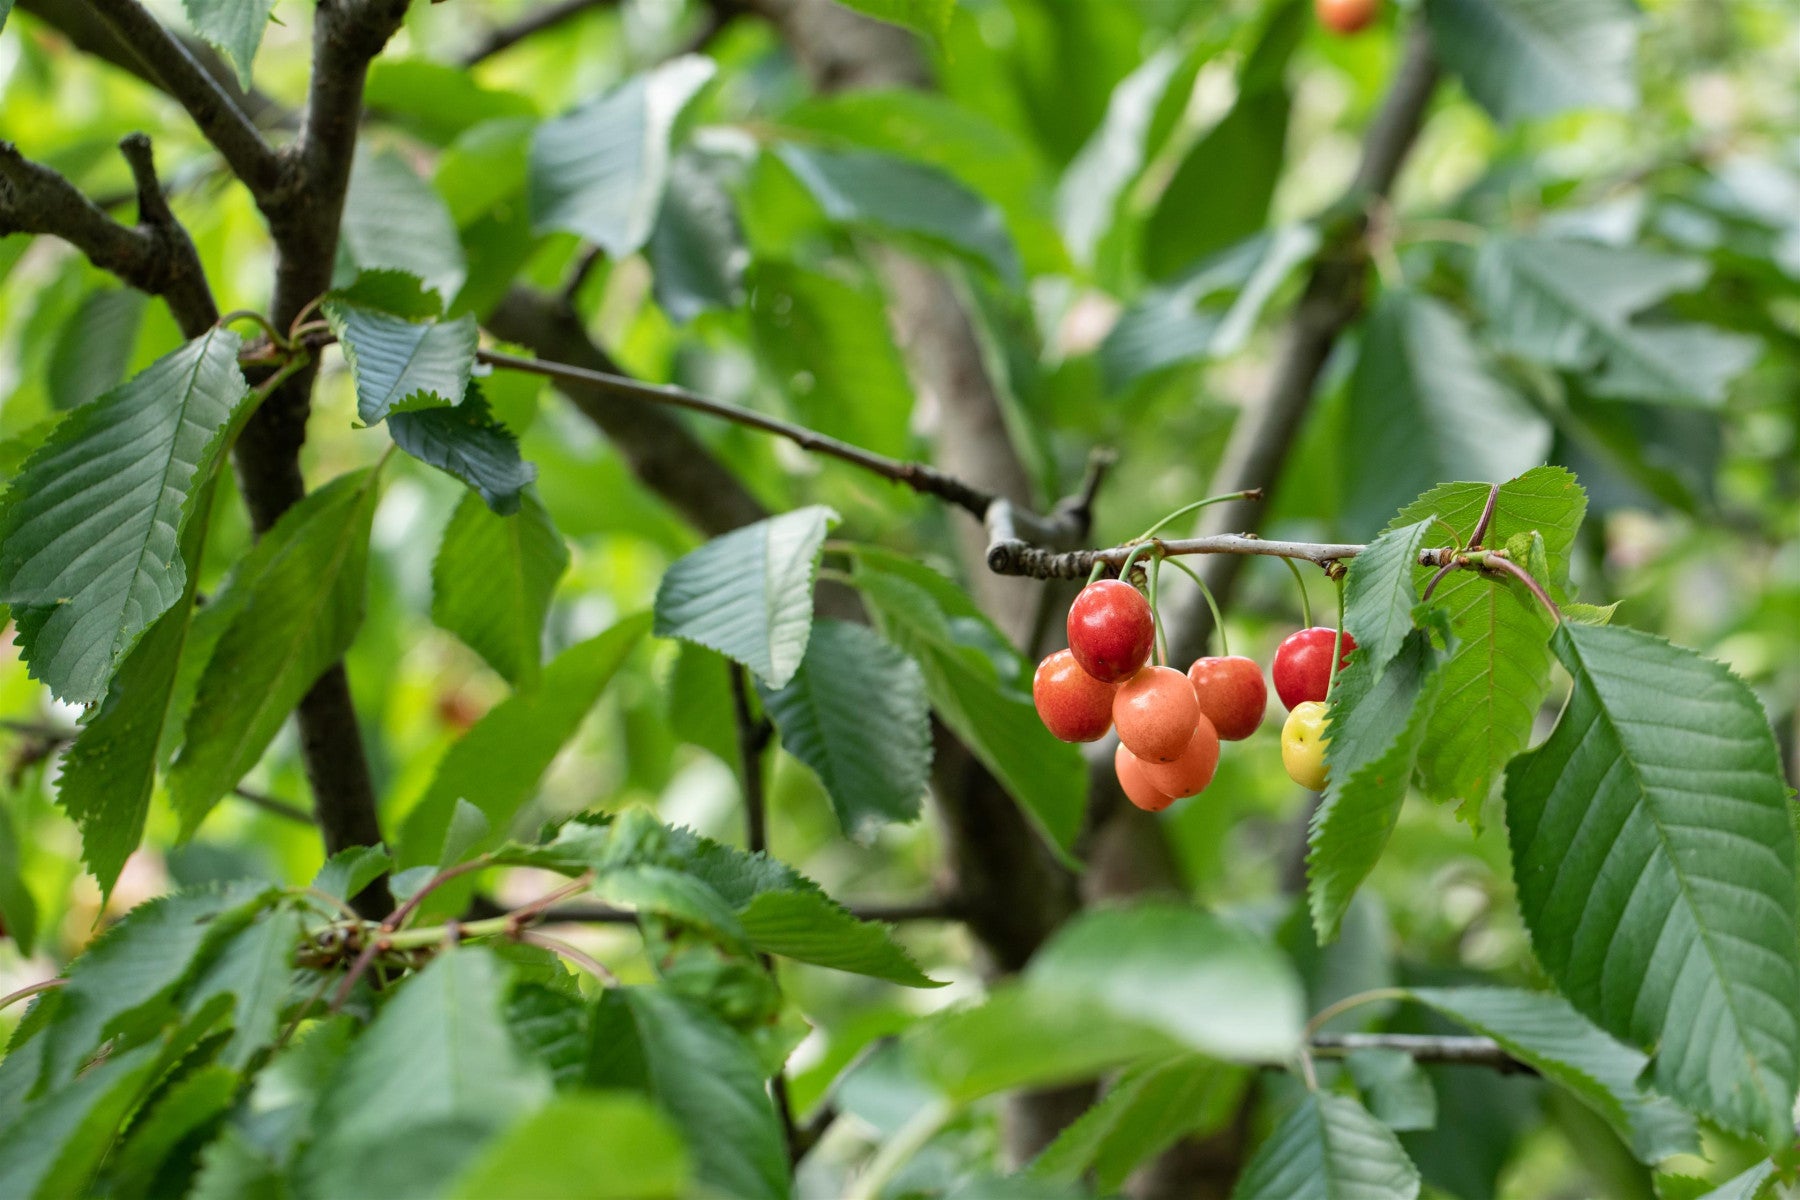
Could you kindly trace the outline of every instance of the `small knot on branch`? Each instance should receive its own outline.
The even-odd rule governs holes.
[[[119,149],[131,170],[135,184],[140,224],[158,229],[173,227],[175,222],[154,165],[154,157],[151,139],[144,132],[133,132],[120,140]]]

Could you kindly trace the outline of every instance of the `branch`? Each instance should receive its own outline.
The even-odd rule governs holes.
[[[750,701],[750,686],[747,669],[734,663],[731,673],[731,686],[744,794],[748,849],[754,854],[768,851],[766,794],[763,775],[764,755],[773,735],[773,726],[767,716],[757,716]]]
[[[1504,1074],[1539,1074],[1535,1068],[1511,1055],[1492,1039],[1474,1036],[1430,1035],[1391,1033],[1316,1034],[1309,1043],[1315,1053],[1328,1056],[1344,1055],[1361,1050],[1398,1050],[1422,1064],[1467,1065],[1488,1067]]]
[[[562,0],[529,13],[515,21],[495,27],[460,57],[463,68],[472,67],[526,39],[596,9],[616,5],[619,0]]]
[[[932,898],[919,901],[844,905],[846,909],[859,920],[887,923],[919,921],[962,921],[964,917],[961,906],[952,898]],[[568,904],[551,909],[545,915],[545,923],[631,924],[636,922],[639,914],[635,911],[598,904]],[[487,912],[487,908],[478,903],[471,911]]]
[[[158,83],[184,107],[202,133],[261,204],[279,198],[288,180],[282,156],[267,144],[251,120],[213,76],[192,55],[182,41],[167,30],[138,0],[89,0],[92,6],[145,65]]]

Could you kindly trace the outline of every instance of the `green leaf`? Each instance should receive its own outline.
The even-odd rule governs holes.
[[[1144,168],[1153,121],[1185,56],[1174,46],[1164,46],[1113,87],[1103,121],[1065,171],[1057,189],[1057,218],[1072,257],[1083,266],[1093,266],[1098,247],[1114,225],[1122,196]]]
[[[433,61],[423,58],[400,58],[389,53],[370,62],[363,100],[366,111],[379,112],[383,125],[403,127],[436,146],[450,146],[464,132],[485,122],[511,120],[535,121],[540,112],[530,98],[517,92],[483,86],[477,73],[458,63]]]
[[[1775,1163],[1771,1160],[1766,1160],[1753,1166],[1705,1195],[1701,1200],[1757,1200],[1765,1196],[1763,1185],[1775,1176]],[[1783,1200],[1778,1195],[1771,1200]]]
[[[1299,982],[1287,960],[1267,942],[1194,907],[1151,901],[1124,908],[1089,910],[1065,924],[1031,960],[1023,978],[1032,994],[1061,996],[1101,1004],[1114,1014],[1161,1030],[1195,1050],[1238,1062],[1281,1062],[1294,1052],[1300,1037],[1302,1000]]]
[[[533,493],[525,492],[519,513],[496,516],[473,494],[464,497],[452,517],[432,568],[432,620],[458,637],[515,687],[530,687],[540,675],[544,624],[555,585],[568,567],[569,553],[545,506]]]
[[[675,156],[670,167],[669,184],[646,248],[657,302],[676,324],[684,324],[706,310],[736,308],[744,298],[743,275],[748,259],[726,173],[737,164],[718,161],[724,156],[705,155],[689,150]]]
[[[829,793],[843,831],[854,837],[865,837],[886,822],[909,822],[917,818],[929,778],[932,750],[925,682],[917,662],[866,626],[831,620],[817,622],[798,672],[780,691],[763,690],[764,705],[779,730],[783,747],[814,770]]]
[[[236,1071],[211,1063],[198,1068],[169,1085],[144,1113],[133,1117],[128,1135],[113,1157],[108,1171],[115,1183],[109,1194],[123,1200],[133,1200],[151,1194],[159,1168],[188,1138],[201,1133],[231,1109],[241,1080]]]
[[[5,807],[0,807],[0,922],[22,956],[31,955],[36,939],[38,916],[37,903],[21,876],[18,849],[18,841],[11,814]]]
[[[1441,683],[1442,657],[1423,630],[1408,633],[1398,653],[1384,666],[1358,652],[1339,676],[1330,702],[1327,755],[1330,779],[1309,827],[1308,895],[1315,928],[1320,944],[1333,940],[1357,888],[1375,866],[1396,825]]]
[[[759,951],[919,988],[943,986],[925,975],[907,953],[893,941],[891,926],[857,919],[823,894],[811,891],[771,891],[756,895],[741,912],[742,928]]]
[[[442,1189],[480,1150],[482,1141],[539,1107],[551,1092],[544,1072],[519,1054],[503,1022],[504,967],[486,949],[465,947],[443,952],[415,976],[403,983],[345,1057],[321,1095],[314,1121],[317,1136],[304,1153],[299,1169],[309,1192],[319,1195],[430,1196]]]
[[[182,0],[193,31],[203,40],[218,50],[234,66],[240,86],[247,92],[252,88],[252,64],[273,12],[276,0]]]
[[[1543,462],[1552,443],[1549,423],[1514,392],[1488,373],[1465,324],[1451,308],[1428,296],[1403,290],[1384,293],[1369,319],[1349,387],[1347,427],[1342,448],[1346,463],[1375,461],[1387,464],[1382,471],[1347,470],[1349,518],[1357,526],[1377,524],[1410,498],[1445,479],[1505,479]]]
[[[457,865],[472,857],[474,849],[488,839],[491,827],[482,811],[460,798],[455,803],[436,862],[441,868]]]
[[[507,1002],[506,1023],[521,1048],[547,1068],[559,1090],[578,1084],[585,1073],[589,1034],[588,1005],[578,994],[551,984],[516,982]]]
[[[540,124],[532,138],[528,195],[534,232],[558,230],[574,233],[601,247],[613,260],[623,259],[640,249],[649,238],[667,185],[674,127],[686,107],[713,76],[716,64],[699,55],[685,55],[635,77],[571,112]]]
[[[722,946],[742,955],[751,950],[747,935],[728,902],[704,881],[686,873],[656,865],[616,866],[602,874],[591,889],[597,896],[613,905],[644,914],[651,914],[703,933]]]
[[[665,689],[667,718],[671,728],[682,740],[710,751],[722,761],[736,768],[739,761],[735,714],[730,692],[730,664],[722,655],[693,643],[681,643]]]
[[[454,1200],[488,1200],[500,1196],[578,1197],[582,1200],[677,1200],[688,1195],[689,1156],[679,1135],[663,1115],[636,1095],[601,1092],[560,1096],[492,1141],[447,1194]]]
[[[1506,122],[1586,107],[1629,109],[1637,103],[1635,52],[1638,14],[1626,0],[1425,0],[1436,48],[1444,63],[1459,76],[1471,95],[1498,120]]]
[[[288,716],[321,675],[348,650],[363,617],[369,532],[378,495],[378,472],[367,468],[338,477],[288,510],[241,561],[227,590],[196,619],[226,622],[204,672],[186,725],[184,745],[167,778],[169,795],[188,835],[196,829],[213,806],[253,768]]]
[[[908,28],[940,44],[947,34],[957,5],[957,0],[838,0],[844,5],[875,19]]]
[[[1344,1063],[1371,1113],[1386,1127],[1397,1132],[1429,1130],[1437,1124],[1437,1100],[1430,1080],[1413,1056],[1401,1050],[1363,1049],[1347,1054]]]
[[[1004,286],[1017,287],[1023,282],[1023,267],[999,208],[937,168],[893,156],[863,151],[835,151],[785,142],[774,151],[834,223],[958,254],[991,270]]]
[[[1562,998],[1554,994],[1502,988],[1470,987],[1443,989],[1416,989],[1411,997],[1480,1034],[1495,1039],[1510,1054],[1568,1090],[1608,1121],[1640,1161],[1652,1165],[1672,1155],[1697,1152],[1698,1137],[1693,1118],[1667,1098],[1651,1092],[1638,1084],[1648,1060],[1640,1051],[1621,1043],[1591,1024]]]
[[[353,166],[343,216],[334,286],[340,287],[353,283],[359,274],[377,270],[405,271],[419,278],[448,304],[462,286],[468,273],[457,231],[443,199],[431,185],[418,177],[402,156],[391,150],[370,153],[359,147]]]
[[[415,459],[453,475],[475,490],[495,513],[506,516],[518,510],[524,489],[536,479],[536,465],[522,460],[517,438],[495,418],[478,383],[470,381],[464,400],[456,406],[393,412],[387,419],[388,430],[396,445]]]
[[[750,1200],[782,1200],[790,1194],[789,1167],[781,1126],[765,1088],[764,1073],[749,1045],[710,1011],[692,1001],[657,987],[610,989],[601,1005],[618,1004],[635,1034],[650,1094],[683,1134],[692,1152],[694,1180],[728,1196]]]
[[[474,314],[443,322],[415,322],[380,311],[328,300],[322,308],[350,369],[357,393],[359,418],[364,425],[374,425],[394,413],[461,405],[473,370],[478,333]]]
[[[377,313],[416,322],[437,320],[444,315],[445,301],[417,275],[400,269],[373,269],[360,272],[353,281],[328,293],[326,299],[347,308],[371,310]]]
[[[1420,1195],[1421,1178],[1393,1133],[1350,1098],[1337,1094],[1308,1092],[1252,1157],[1232,1195],[1233,1200],[1413,1200]]]
[[[23,1114],[0,1133],[0,1195],[19,1200],[51,1200],[88,1194],[88,1182],[158,1066],[158,1047],[152,1043],[113,1056],[27,1106]]]
[[[46,367],[46,386],[53,406],[62,412],[78,408],[117,386],[125,379],[149,297],[133,288],[102,288],[84,297],[78,310],[59,332]]]
[[[1505,796],[1519,901],[1539,963],[1578,1009],[1612,1034],[1639,1046],[1655,1046],[1654,1077],[1658,1089],[1734,1130],[1761,1133],[1784,1144],[1792,1135],[1792,1109],[1800,1076],[1800,926],[1796,914],[1794,830],[1774,739],[1755,695],[1723,666],[1646,634],[1620,627],[1563,624],[1551,644],[1575,685],[1551,737],[1507,767]]]
[[[1695,290],[1708,278],[1705,262],[1643,250],[1607,247],[1587,242],[1493,236],[1484,240],[1477,259],[1473,288],[1498,340],[1511,351],[1556,367],[1592,374],[1587,386],[1595,395],[1716,407],[1724,401],[1727,384],[1751,365],[1761,350],[1757,340],[1696,324],[1633,320],[1634,314],[1674,293]]]
[[[1087,770],[1078,751],[1048,735],[1027,692],[1024,664],[973,605],[950,581],[925,566],[863,551],[859,553],[854,576],[881,631],[914,658],[923,670],[927,693],[937,714],[1004,786],[1053,846],[1068,851],[1078,834],[1086,801]],[[1013,677],[1002,678],[995,660],[1005,664]]]
[[[812,630],[812,580],[825,535],[838,519],[836,512],[823,506],[809,506],[738,529],[712,540],[673,563],[660,583],[655,603],[655,635],[679,638],[713,648],[747,667],[771,688],[785,687],[799,669]]]
[[[1242,1070],[1196,1055],[1187,1054],[1126,1071],[1099,1101],[1072,1123],[1031,1163],[1030,1174],[1035,1178],[1077,1181],[1091,1171],[1101,1194],[1118,1192],[1134,1169],[1184,1137],[1211,1133],[1225,1127],[1244,1093],[1248,1077]]]
[[[130,381],[71,414],[29,458],[0,503],[0,600],[11,605],[30,672],[68,703],[98,700],[116,668],[155,620],[179,601],[188,580],[178,543],[220,458],[227,431],[248,393],[236,360],[240,340],[228,330],[215,329],[165,356]]]
[[[315,889],[342,900],[348,900],[357,895],[382,875],[392,870],[395,863],[382,846],[368,847],[353,847],[338,852],[322,865],[311,885]]]
[[[487,818],[493,833],[487,841],[503,838],[519,810],[535,793],[539,779],[565,743],[571,738],[650,624],[647,614],[624,618],[604,632],[563,652],[546,667],[537,686],[516,692],[493,708],[445,753],[426,792],[404,822],[398,858],[403,867],[436,862],[459,797],[473,804]]]
[[[904,456],[909,445],[913,394],[902,359],[888,331],[883,298],[870,289],[783,263],[763,260],[751,271],[751,327],[758,360],[771,382],[791,404],[802,422],[824,433],[890,456]]]
[[[272,909],[222,943],[210,964],[201,972],[186,997],[185,1008],[189,1015],[197,1014],[219,996],[232,996],[232,1036],[218,1057],[225,1066],[242,1070],[258,1052],[275,1043],[280,1017],[288,999],[296,950],[302,938],[300,914],[288,907]]]
[[[44,1033],[43,1082],[54,1088],[66,1082],[107,1037],[120,1036],[129,1041],[143,1039],[174,1015],[171,1001],[178,988],[206,964],[226,937],[244,924],[270,893],[260,885],[241,884],[225,889],[176,893],[141,904],[99,937],[69,966],[50,1027]]]
[[[1550,628],[1546,615],[1523,585],[1495,582],[1468,571],[1453,571],[1438,585],[1433,604],[1449,615],[1457,647],[1442,672],[1440,692],[1418,760],[1427,792],[1437,797],[1461,799],[1475,815],[1505,762],[1526,745],[1536,713],[1549,689],[1551,656],[1547,644]],[[1540,531],[1556,576],[1546,584],[1559,588],[1587,500],[1572,474],[1560,468],[1538,467],[1502,485],[1486,545],[1502,545],[1518,532]],[[1467,541],[1489,496],[1489,485],[1457,482],[1435,488],[1401,511],[1390,528],[1437,516]],[[1428,577],[1432,569],[1419,568],[1419,580]]]
[[[1345,582],[1345,630],[1354,636],[1361,656],[1378,670],[1392,660],[1413,630],[1413,610],[1419,597],[1415,581],[1419,552],[1434,523],[1429,518],[1387,530],[1370,542],[1361,554],[1350,560]]]

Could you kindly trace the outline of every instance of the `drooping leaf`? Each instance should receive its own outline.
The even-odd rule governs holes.
[[[1098,1102],[1064,1130],[1031,1164],[1032,1177],[1076,1181],[1091,1171],[1101,1193],[1117,1192],[1137,1166],[1162,1152],[1180,1138],[1210,1133],[1222,1127],[1230,1118],[1245,1089],[1248,1075],[1240,1069],[1189,1053],[1126,1071]]]
[[[59,334],[46,367],[46,385],[54,408],[65,411],[80,407],[116,387],[124,380],[149,298],[143,293],[131,288],[105,288],[90,294]]]
[[[458,293],[468,273],[456,227],[441,196],[393,150],[370,152],[359,147],[353,167],[343,216],[334,286],[351,285],[360,274],[378,270],[408,272],[437,292],[446,304]]]
[[[1670,1100],[1647,1090],[1639,1083],[1648,1060],[1644,1054],[1597,1029],[1562,998],[1551,993],[1504,988],[1470,987],[1414,990],[1412,997],[1480,1034],[1496,1039],[1509,1053],[1567,1089],[1607,1120],[1642,1162],[1652,1165],[1674,1154],[1694,1152],[1698,1144],[1694,1118]]]
[[[227,590],[196,619],[226,623],[203,674],[187,721],[183,747],[168,776],[169,796],[190,835],[216,803],[252,769],[287,718],[314,683],[349,648],[363,617],[369,532],[378,495],[378,472],[368,468],[338,477],[291,508],[242,560]]]
[[[1434,524],[1429,518],[1382,532],[1350,562],[1345,580],[1345,630],[1355,638],[1360,656],[1378,670],[1395,656],[1413,629],[1413,610],[1419,597],[1416,582],[1419,552]]]
[[[689,1193],[689,1153],[670,1121],[643,1099],[628,1094],[599,1092],[562,1095],[495,1138],[448,1191],[453,1200],[488,1200],[501,1195],[580,1197],[584,1200],[678,1200]]]
[[[473,370],[478,331],[472,313],[449,321],[417,322],[369,308],[328,300],[323,310],[342,349],[356,386],[359,420],[372,426],[393,414],[461,405]]]
[[[1299,1039],[1302,1000],[1299,983],[1285,957],[1257,936],[1193,907],[1153,901],[1130,907],[1092,910],[1066,923],[1032,959],[1023,976],[1032,993],[1094,1001],[1115,1014],[1160,1029],[1200,1052],[1238,1062],[1279,1062],[1292,1053]]]
[[[17,836],[11,815],[5,808],[0,807],[0,923],[22,955],[31,955],[36,940],[38,911],[35,899],[21,876]]]
[[[1555,367],[1591,373],[1588,385],[1595,395],[1716,407],[1723,401],[1727,384],[1753,362],[1760,350],[1755,340],[1702,325],[1633,319],[1638,312],[1673,293],[1691,291],[1704,283],[1709,270],[1703,261],[1644,250],[1604,247],[1590,242],[1510,237],[1485,238],[1477,259],[1473,289],[1497,337],[1511,351]]]
[[[1308,1092],[1256,1152],[1232,1194],[1234,1200],[1413,1200],[1420,1195],[1421,1177],[1392,1132],[1349,1097],[1330,1093]]]
[[[1504,480],[1543,462],[1551,446],[1549,422],[1486,370],[1466,326],[1453,310],[1435,299],[1405,290],[1385,292],[1368,320],[1348,396],[1348,417],[1343,449],[1347,462],[1382,462],[1385,469],[1347,471],[1349,518],[1357,527],[1378,524],[1403,503],[1442,480]]]
[[[770,687],[785,687],[799,669],[812,629],[812,581],[825,535],[838,518],[830,508],[809,506],[738,529],[712,540],[672,564],[660,583],[655,604],[655,634],[706,645],[745,665]]]
[[[686,323],[705,310],[736,308],[744,298],[743,275],[749,259],[723,165],[714,158],[688,150],[675,156],[670,167],[669,183],[646,248],[657,302],[675,323]]]
[[[275,7],[275,0],[182,0],[195,34],[218,50],[234,66],[240,86],[247,92],[252,86],[252,64]]]
[[[1352,897],[1378,860],[1398,820],[1441,683],[1442,657],[1423,630],[1408,632],[1397,654],[1383,667],[1359,652],[1341,673],[1330,701],[1327,752],[1329,777],[1325,793],[1309,824],[1308,897],[1320,943],[1333,939]]]
[[[1005,285],[1017,287],[1024,277],[1019,257],[999,208],[936,168],[893,156],[862,151],[834,151],[793,143],[782,143],[775,151],[833,222],[957,254],[988,268]]]
[[[266,913],[222,943],[209,965],[202,970],[184,1000],[188,1013],[195,1015],[219,996],[232,996],[232,1036],[218,1057],[223,1066],[242,1070],[259,1051],[274,1043],[282,1010],[287,1002],[295,955],[302,929],[298,912],[281,906]]]
[[[858,555],[855,578],[882,632],[920,663],[932,708],[997,778],[1053,845],[1067,851],[1078,833],[1086,800],[1087,772],[1078,750],[1051,737],[1036,714],[1023,662],[956,586],[927,567],[865,552]],[[1014,676],[1002,678],[996,661],[1005,663]]]
[[[552,590],[568,566],[568,551],[543,503],[527,491],[517,514],[496,516],[475,495],[466,495],[453,514],[432,569],[432,618],[439,626],[454,633],[515,687],[530,687],[541,673],[543,629]]]
[[[183,1076],[167,1087],[146,1111],[133,1118],[128,1134],[113,1156],[108,1172],[114,1182],[109,1193],[123,1200],[137,1200],[150,1194],[158,1179],[158,1170],[187,1137],[201,1133],[225,1114],[234,1102],[241,1079],[237,1072],[217,1064],[207,1064]]]
[[[1072,257],[1084,266],[1091,266],[1098,246],[1114,224],[1122,195],[1142,170],[1150,147],[1147,142],[1155,115],[1184,57],[1173,47],[1163,47],[1115,86],[1108,101],[1104,120],[1065,171],[1057,189],[1057,218]]]
[[[425,1197],[436,1194],[478,1155],[482,1142],[540,1106],[551,1093],[546,1073],[518,1053],[503,1022],[505,977],[503,964],[485,949],[464,947],[444,952],[396,991],[341,1063],[320,1098],[315,1121],[316,1137],[304,1154],[300,1170],[311,1194]]]
[[[636,77],[575,110],[539,125],[533,137],[530,155],[529,193],[532,224],[535,231],[561,230],[577,234],[600,246],[610,257],[621,260],[641,248],[649,237],[667,185],[673,129],[684,110],[714,74],[715,63],[698,55],[684,55]]]
[[[1445,64],[1458,75],[1472,96],[1500,122],[1589,107],[1630,109],[1637,101],[1635,58],[1638,14],[1626,0],[1426,0],[1425,10],[1432,27],[1434,43]]]
[[[914,987],[934,987],[942,984],[925,976],[910,956],[893,941],[890,927],[860,920],[822,894],[810,891],[770,891],[755,896],[741,912],[742,929],[760,951]]]
[[[845,833],[863,837],[881,824],[916,820],[928,781],[932,752],[925,682],[916,662],[866,626],[827,620],[817,622],[800,668],[784,689],[763,692],[764,704],[779,730],[783,747],[814,770],[826,788]]]
[[[647,614],[626,617],[599,635],[564,651],[545,668],[536,687],[516,692],[491,710],[446,752],[427,791],[403,823],[398,859],[404,867],[436,862],[458,798],[469,801],[488,819],[494,841],[504,836],[517,812],[536,791],[539,778],[579,726],[650,624]]]
[[[179,539],[197,510],[196,499],[217,466],[224,438],[249,391],[236,361],[240,339],[228,330],[214,329],[165,356],[128,382],[72,413],[27,460],[0,504],[0,600],[10,604],[30,671],[65,701],[83,703],[99,699],[115,669],[154,621],[178,602],[187,582]]]
[[[752,1200],[784,1200],[790,1194],[789,1167],[781,1127],[765,1088],[764,1073],[748,1043],[707,1009],[663,988],[612,988],[600,1004],[628,1020],[651,1096],[685,1136],[692,1156],[694,1180],[727,1195]],[[590,1083],[607,1084],[590,1075]]]
[[[93,1173],[158,1065],[158,1046],[146,1045],[118,1054],[29,1104],[19,1118],[0,1131],[0,1195],[27,1200],[54,1200],[86,1194]]]
[[[1538,960],[1576,1007],[1609,1032],[1637,1046],[1656,1046],[1652,1074],[1658,1089],[1728,1127],[1787,1141],[1800,1071],[1800,924],[1796,917],[1794,831],[1774,739],[1755,695],[1723,666],[1634,629],[1564,623],[1551,639],[1556,655],[1575,681],[1571,697],[1549,739],[1507,767],[1505,797],[1519,900]]]
[[[479,385],[471,380],[463,402],[453,407],[438,407],[391,413],[386,426],[396,445],[412,457],[453,475],[475,490],[495,513],[505,516],[517,511],[523,491],[537,478],[536,465],[522,460],[517,438],[493,414]]]
[[[1457,646],[1443,671],[1439,697],[1418,760],[1427,791],[1436,797],[1461,799],[1473,816],[1507,760],[1524,747],[1550,682],[1549,620],[1523,585],[1493,581],[1468,571],[1453,571],[1438,585],[1433,602],[1449,615]],[[1543,535],[1554,576],[1545,586],[1560,588],[1587,499],[1572,474],[1560,468],[1538,467],[1502,485],[1485,545],[1500,546],[1517,533],[1535,530]],[[1462,483],[1437,486],[1401,511],[1390,528],[1437,516],[1466,540],[1471,535],[1491,491],[1488,485]],[[1421,582],[1431,569],[1418,569]]]
[[[839,0],[845,5],[875,19],[907,28],[940,43],[947,34],[958,0]]]
[[[1403,1050],[1361,1049],[1346,1055],[1344,1062],[1366,1106],[1381,1124],[1397,1133],[1432,1129],[1437,1123],[1437,1101],[1431,1082],[1415,1058]]]
[[[768,261],[758,263],[750,274],[751,326],[758,359],[767,375],[807,426],[887,455],[903,456],[908,446],[913,397],[905,366],[886,326],[885,301],[873,291],[836,278],[783,263]]]

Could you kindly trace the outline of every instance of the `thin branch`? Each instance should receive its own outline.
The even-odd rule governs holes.
[[[1317,1034],[1309,1043],[1314,1054],[1330,1056],[1348,1054],[1361,1050],[1390,1050],[1405,1053],[1421,1064],[1468,1065],[1488,1067],[1502,1073],[1537,1074],[1536,1069],[1511,1055],[1492,1039],[1474,1036],[1385,1033]]]
[[[515,21],[494,28],[461,56],[461,65],[465,68],[472,67],[528,38],[599,8],[615,6],[619,0],[562,0],[529,13]]]
[[[766,798],[763,774],[764,756],[774,729],[766,716],[756,716],[750,700],[750,686],[747,669],[735,664],[730,675],[744,796],[748,848],[754,853],[766,852],[768,848]]]
[[[203,134],[262,205],[281,198],[288,174],[281,155],[269,145],[235,101],[189,52],[186,46],[136,0],[89,0],[95,10],[151,70],[164,89],[185,108]]]
[[[311,826],[315,823],[312,815],[302,808],[285,800],[243,787],[235,787],[232,794],[237,798],[258,809],[292,822]]]
[[[852,915],[860,920],[888,923],[899,923],[917,921],[960,921],[964,919],[963,907],[952,898],[931,898],[922,900],[884,903],[850,904],[845,906]],[[638,912],[600,904],[569,904],[550,909],[544,916],[544,923],[633,924],[638,920]]]

